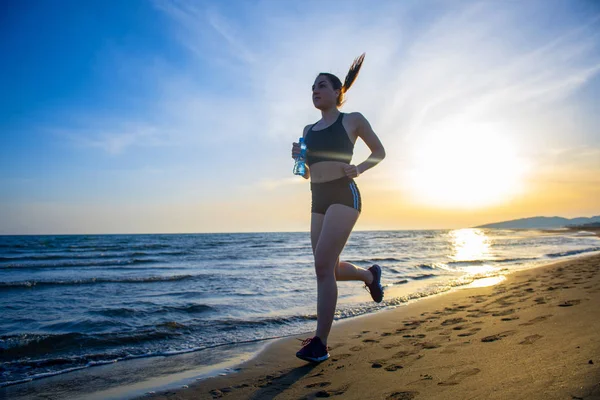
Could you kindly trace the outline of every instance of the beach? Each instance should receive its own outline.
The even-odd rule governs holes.
[[[354,399],[600,399],[600,255],[593,254],[509,274],[503,282],[491,286],[475,287],[475,284],[377,313],[335,323],[329,341],[331,359],[317,365],[309,364],[294,357],[301,341],[310,334],[277,340],[254,358],[238,367],[237,372],[204,380],[180,389],[148,394],[142,398],[161,399],[307,399],[329,397]]]

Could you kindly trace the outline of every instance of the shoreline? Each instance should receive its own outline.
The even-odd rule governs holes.
[[[397,307],[334,323],[329,342],[331,358],[319,365],[308,364],[295,357],[301,335],[276,340],[268,345],[255,357],[237,366],[235,373],[205,379],[183,388],[144,395],[140,399],[288,398],[293,399],[342,395],[346,398],[424,399],[463,398],[467,392],[470,398],[492,399],[519,398],[537,399],[572,398],[600,399],[600,340],[596,339],[600,328],[600,254],[587,255],[542,265],[508,274],[503,283],[485,287],[462,287]],[[369,388],[364,382],[378,382],[378,386]]]
[[[187,392],[219,379],[231,379],[235,381],[241,376],[247,374],[248,369],[256,369],[255,361],[259,361],[275,348],[283,360],[304,363],[293,356],[299,348],[299,339],[307,337],[309,333],[267,339],[246,344],[225,345],[226,351],[194,352],[176,355],[148,357],[86,368],[24,383],[0,388],[0,398],[26,398],[44,396],[51,398],[121,399],[138,398],[150,398],[149,392],[159,396],[166,395],[170,398],[186,398],[182,392]],[[389,313],[407,313],[426,304],[442,302],[449,296],[465,291],[485,290],[474,286],[495,278],[480,278],[469,284],[458,286],[424,297],[413,298],[406,303],[402,302],[377,311],[335,321],[330,341],[331,354],[334,359],[336,344],[333,340],[344,339],[344,335],[338,336],[338,330],[363,334],[363,324],[372,324],[379,326],[378,320]],[[525,269],[513,271],[499,276],[508,280],[517,275],[563,263],[567,264],[598,255],[598,252],[570,256],[565,260],[548,260],[545,264],[533,265]],[[221,393],[231,398],[245,398],[242,392],[235,394],[230,390]],[[270,370],[265,376],[275,376],[284,366]],[[227,389],[236,386],[234,381],[231,385],[221,387]],[[600,238],[600,229],[592,233]],[[133,376],[135,370],[138,374],[137,379]],[[255,382],[246,384],[256,387]],[[209,398],[214,398],[215,394],[210,394]],[[497,281],[489,285],[498,285]],[[576,231],[583,231],[577,227]],[[191,397],[197,398],[198,394]]]

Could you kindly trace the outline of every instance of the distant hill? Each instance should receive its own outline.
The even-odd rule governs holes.
[[[593,223],[588,223],[580,225],[570,225],[570,227],[579,228],[600,228],[600,222],[591,222]]]
[[[573,225],[600,224],[600,216],[595,216],[590,218],[582,217],[570,219],[561,217],[533,217],[500,222],[477,226],[476,228],[487,228],[510,229],[549,229],[567,227]]]

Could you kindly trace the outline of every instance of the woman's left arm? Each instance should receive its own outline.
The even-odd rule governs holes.
[[[346,172],[354,175],[351,170],[355,169],[356,176],[375,166],[385,158],[385,150],[381,142],[373,130],[369,122],[361,113],[356,112],[350,114],[354,120],[355,126],[356,126],[357,138],[360,137],[365,143],[371,151],[371,154],[368,159],[356,166],[348,166],[352,167]]]

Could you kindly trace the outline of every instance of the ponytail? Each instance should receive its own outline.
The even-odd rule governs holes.
[[[358,76],[359,72],[361,68],[365,57],[365,52],[358,57],[354,61],[351,66],[347,74],[343,85],[338,77],[332,74],[328,73],[320,73],[319,75],[326,76],[332,85],[334,90],[340,90],[340,93],[336,101],[336,105],[340,107],[344,104],[345,100],[345,94],[350,88],[353,84]]]
[[[345,79],[344,84],[341,89],[342,93],[346,93],[355,81],[358,76],[360,70],[365,57],[365,52],[355,59],[348,72]]]

